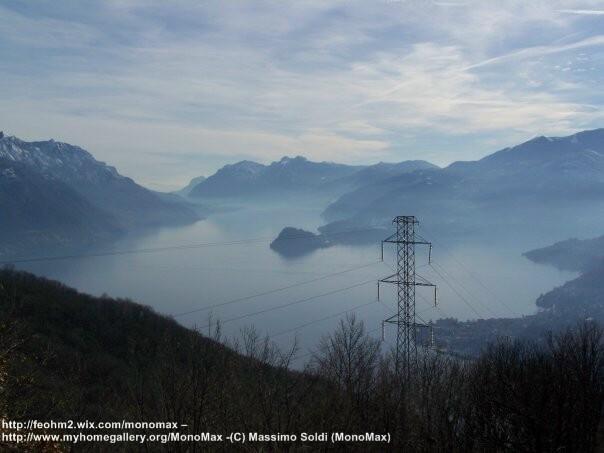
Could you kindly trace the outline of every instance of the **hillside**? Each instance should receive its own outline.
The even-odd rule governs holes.
[[[552,265],[561,269],[582,272],[579,276],[539,296],[535,302],[538,309],[537,313],[519,318],[496,318],[461,322],[450,319],[442,319],[435,322],[441,347],[471,355],[479,354],[481,344],[493,341],[502,334],[513,338],[527,338],[536,339],[548,332],[566,328],[578,322],[586,321],[604,323],[604,258],[601,254],[602,238],[588,240],[572,239],[560,242],[548,247],[531,251],[523,255],[537,263]]]
[[[580,276],[542,295],[536,301],[537,306],[554,318],[563,319],[589,318],[604,323],[604,237],[584,240],[572,239],[559,242],[550,246],[530,251],[524,254],[527,258],[537,263],[551,265],[560,269],[582,272]]]
[[[590,270],[604,258],[604,235],[596,238],[580,240],[575,238],[561,241],[549,246],[528,251],[524,253],[527,258],[536,263],[552,265],[562,270],[580,271],[582,272]]]
[[[545,445],[547,451],[596,451],[604,393],[604,366],[601,330],[590,324],[554,337],[547,343],[501,342],[484,349],[478,360],[462,365],[458,360],[431,355],[422,358],[412,381],[415,391],[403,399],[390,356],[380,351],[381,344],[367,334],[361,322],[350,316],[336,331],[319,342],[309,367],[302,372],[291,370],[293,353],[279,351],[250,328],[235,345],[239,353],[130,301],[91,297],[52,281],[7,269],[0,271],[0,377],[0,409],[9,420],[140,421],[176,422],[178,427],[167,430],[127,428],[129,435],[209,433],[224,435],[232,432],[297,435],[294,441],[267,438],[235,447],[226,441],[211,443],[186,439],[169,443],[154,442],[53,444],[23,443],[23,451],[104,451],[105,446],[113,451],[231,451],[235,448],[284,451],[293,448],[334,448],[349,451],[384,451],[385,442],[302,440],[301,433],[390,434],[388,448],[413,452],[438,451],[508,451],[510,445],[523,447],[523,451],[537,451]],[[104,429],[105,434],[124,435],[124,429]],[[99,434],[99,430],[78,428],[76,432]],[[494,426],[506,427],[494,434],[489,428]],[[0,438],[0,449],[12,447]]]
[[[601,260],[598,264],[592,264],[590,269],[577,278],[566,283],[539,297],[536,302],[538,307],[549,310],[557,316],[564,318],[572,316],[578,316],[589,317],[600,321],[604,321],[604,261]]]
[[[459,321],[452,319],[439,319],[435,324],[439,346],[446,350],[473,356],[480,353],[481,345],[495,341],[499,337],[504,336],[514,339],[527,339],[545,341],[548,332],[556,332],[586,321],[604,324],[604,266],[597,266],[588,272],[555,288],[540,296],[536,299],[537,313],[517,318],[494,318],[465,321]]]

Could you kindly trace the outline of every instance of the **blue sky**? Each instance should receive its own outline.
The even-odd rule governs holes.
[[[391,0],[215,1],[211,0],[7,1],[0,4],[0,129],[25,139],[53,138],[80,145],[146,186],[168,190],[184,184],[193,176],[211,173],[221,165],[245,158],[267,163],[284,155],[304,155],[312,159],[354,163],[424,159],[443,165],[456,160],[474,159],[537,135],[566,135],[579,130],[604,126],[602,107],[604,100],[604,1],[535,1]]]

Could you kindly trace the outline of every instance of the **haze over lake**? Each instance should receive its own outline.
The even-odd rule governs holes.
[[[381,320],[394,311],[394,288],[383,287],[381,302],[376,301],[376,280],[393,272],[394,256],[388,252],[383,263],[379,262],[379,243],[361,246],[336,246],[316,251],[295,259],[286,259],[269,248],[269,243],[285,225],[294,225],[310,230],[321,224],[320,214],[322,207],[309,202],[305,205],[258,207],[225,212],[188,226],[168,228],[119,241],[101,251],[147,250],[181,245],[185,248],[22,264],[17,267],[52,278],[90,294],[129,298],[152,307],[159,313],[176,315],[302,282],[365,265],[366,267],[263,296],[176,317],[183,324],[207,331],[209,315],[224,321],[223,332],[229,336],[236,335],[240,329],[253,324],[262,334],[274,335],[363,304],[355,312],[378,337]],[[420,224],[419,232],[434,242],[433,259],[436,270],[427,265],[427,253],[418,245],[417,272],[438,285],[438,309],[432,307],[432,290],[418,288],[417,313],[425,321],[446,317],[466,319],[519,316],[536,312],[535,298],[577,275],[532,263],[520,255],[526,250],[549,242],[537,234],[498,239],[499,242],[431,236],[429,225]],[[299,329],[298,338],[303,352],[316,344],[321,335],[331,331],[342,315]],[[329,293],[357,284],[363,284],[353,288],[242,319],[229,320],[277,306],[304,300],[320,294]],[[273,337],[282,346],[291,345],[295,331]],[[227,245],[197,246],[201,244],[237,242]],[[386,330],[387,339],[394,337],[394,331]]]

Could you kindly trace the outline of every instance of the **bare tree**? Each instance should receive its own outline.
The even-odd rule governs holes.
[[[372,402],[372,395],[376,388],[378,367],[380,356],[380,342],[369,336],[366,332],[363,322],[358,320],[353,313],[342,320],[334,333],[321,339],[318,349],[313,355],[313,368],[318,375],[335,385],[335,390],[345,396],[342,402],[345,418],[343,426],[348,427],[356,425],[366,426],[370,419],[370,410]]]

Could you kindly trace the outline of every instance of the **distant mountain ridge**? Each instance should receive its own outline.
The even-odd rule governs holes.
[[[195,186],[190,192],[191,197],[245,197],[270,194],[279,195],[284,191],[293,192],[326,192],[351,190],[369,181],[378,180],[391,176],[426,168],[439,168],[425,161],[408,161],[394,164],[384,163],[368,166],[359,165],[355,166],[328,162],[313,162],[301,156],[292,158],[285,157],[268,165],[264,165],[251,161],[243,161],[225,166],[212,175]]]
[[[316,189],[329,182],[349,175],[356,171],[356,167],[324,162],[312,162],[303,157],[299,156],[294,158],[284,157],[280,161],[265,165],[250,161],[242,161],[222,168],[192,189],[190,193],[190,197],[246,197],[252,195],[269,194],[277,190],[307,190]]]
[[[492,212],[507,212],[527,216],[548,213],[547,205],[554,206],[580,204],[604,200],[604,128],[556,138],[538,137],[514,147],[504,149],[477,161],[456,162],[442,169],[430,169],[418,171],[369,184],[343,195],[324,210],[324,217],[330,222],[344,222],[353,224],[380,223],[384,224],[403,210],[425,218],[438,218],[452,224],[458,224],[466,219]],[[491,216],[489,220],[495,222],[498,218]]]
[[[376,164],[364,167],[345,179],[351,183],[354,188],[368,185],[394,177],[415,172],[416,171],[440,169],[439,167],[429,162],[422,160],[409,160],[396,163],[390,163],[380,162]]]
[[[120,175],[115,168],[98,161],[88,152],[79,147],[51,140],[46,141],[26,142],[15,137],[1,135],[0,140],[0,204],[3,214],[0,230],[2,234],[0,252],[15,248],[8,242],[34,244],[92,241],[132,229],[151,227],[167,224],[181,224],[195,221],[198,217],[196,213],[183,204],[175,203],[162,199],[155,193],[138,185],[130,178]]]

